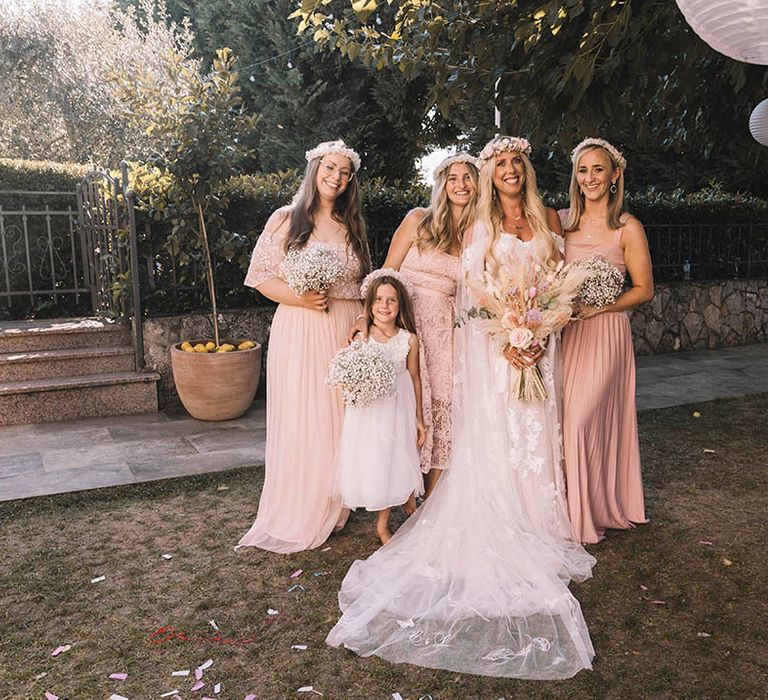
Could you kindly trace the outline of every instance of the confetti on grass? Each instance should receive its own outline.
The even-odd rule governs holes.
[[[699,544],[707,546],[713,546],[713,542],[705,540],[701,540],[703,541],[699,541]]]
[[[91,579],[91,581],[90,581],[92,584],[101,582],[102,581],[106,580],[106,576],[102,575]]]
[[[68,645],[62,645],[57,647],[51,654],[52,657],[56,657],[62,653],[69,651],[71,649],[71,645],[67,644]]]
[[[703,451],[706,454],[714,454],[716,453],[714,449],[705,448]]]
[[[398,692],[396,692],[391,695],[392,700],[403,700],[403,699],[400,693]]]
[[[128,675],[127,673],[113,673],[111,674],[110,674],[109,678],[115,680],[120,680],[122,681],[127,679]]]
[[[292,579],[296,578],[302,575],[303,571],[304,570],[300,569],[291,574],[290,577]]]
[[[173,556],[173,555],[169,553],[166,553],[162,555],[162,558],[166,560],[171,560]]]
[[[125,697],[117,694],[112,694],[109,698],[109,700],[127,700],[129,699]]]
[[[179,694],[179,689],[174,689],[176,690],[166,692],[161,694],[160,696],[161,698],[174,696]]]
[[[190,671],[188,670],[179,670],[171,673],[171,676],[178,677],[185,677],[189,675]]]
[[[204,681],[200,680],[198,680],[196,684],[191,687],[191,691],[195,692],[201,689],[206,685]]]
[[[219,631],[220,629],[218,625],[214,619],[210,619],[212,620],[209,620],[209,624],[214,630]]]
[[[279,611],[271,608],[270,607],[267,611],[267,614],[270,616],[275,616],[279,614]]]
[[[711,637],[711,634],[710,634],[706,632],[698,632],[697,635],[697,637],[702,638],[706,638]]]
[[[204,670],[208,669],[209,667],[213,665],[213,661],[212,659],[208,659],[207,661],[202,664],[198,667],[199,669]]]
[[[313,693],[317,695],[323,696],[323,694],[319,691],[315,690],[313,686],[311,685],[309,686],[304,686],[300,688],[299,688],[297,692],[302,693]]]
[[[297,589],[299,589],[303,591],[305,591],[305,588],[300,584],[294,584],[290,589],[289,587],[288,592],[291,592]]]
[[[45,695],[46,700],[59,700],[59,696],[56,695],[47,691],[46,690]]]
[[[297,645],[292,645],[291,648],[292,650],[296,650],[303,651],[308,649],[307,645],[303,645],[295,644]]]

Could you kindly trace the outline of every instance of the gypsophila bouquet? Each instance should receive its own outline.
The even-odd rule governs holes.
[[[308,245],[303,248],[289,250],[282,264],[282,271],[289,286],[298,296],[309,291],[325,291],[337,281],[345,272],[345,267],[332,248],[320,245]]]
[[[578,298],[583,305],[590,306],[600,309],[614,303],[622,291],[624,283],[624,276],[617,267],[600,256],[592,256],[592,257],[574,261],[571,265],[587,272],[588,276],[578,290]]]
[[[326,380],[327,386],[340,389],[345,404],[349,406],[366,406],[379,399],[395,396],[395,369],[393,363],[384,357],[380,350],[362,341],[355,341],[350,346],[340,349],[331,362]]]
[[[502,263],[494,273],[486,270],[480,280],[468,280],[468,288],[476,303],[466,314],[493,338],[501,352],[509,346],[522,350],[533,350],[546,347],[549,336],[564,327],[571,320],[574,300],[587,272],[560,262],[554,269],[530,262],[514,267]],[[539,401],[547,398],[547,392],[540,369],[538,365],[521,369],[513,389],[517,399],[525,401]]]

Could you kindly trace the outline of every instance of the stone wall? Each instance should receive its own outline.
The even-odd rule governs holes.
[[[683,350],[714,348],[751,344],[768,340],[768,280],[762,279],[674,283],[657,285],[654,300],[630,311],[635,351],[638,356]]]
[[[654,300],[630,312],[636,354],[644,355],[685,350],[724,347],[768,341],[768,280],[732,280],[727,281],[657,284]],[[169,352],[170,346],[182,340],[213,338],[211,315],[188,314],[181,316],[158,317],[144,320],[144,344],[147,367],[161,373],[159,388],[161,407],[179,404],[172,377]],[[220,334],[222,338],[249,338],[263,345],[261,378],[258,396],[264,396],[267,340],[274,307],[258,307],[220,312]]]

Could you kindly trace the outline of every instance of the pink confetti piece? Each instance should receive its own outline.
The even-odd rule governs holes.
[[[211,697],[204,696],[201,700],[216,700],[215,698],[211,698]]]
[[[206,684],[202,680],[198,680],[198,681],[193,687],[192,685],[191,691],[197,691],[203,688]]]
[[[199,666],[198,668],[202,670],[205,670],[211,667],[214,663],[212,659],[208,659],[208,660]]]
[[[201,668],[197,668],[194,673],[195,677],[198,681],[202,679],[203,675],[203,671]]]
[[[171,676],[176,677],[185,677],[189,675],[190,671],[188,670],[178,670],[171,673]]]
[[[59,696],[56,695],[47,691],[45,691],[45,696],[46,700],[59,700]]]
[[[709,541],[706,541],[702,540],[703,541],[699,541],[699,544],[707,546],[713,546],[713,542]]]
[[[651,600],[650,603],[654,605],[667,605],[667,602],[663,600],[657,599],[655,600]]]
[[[648,587],[644,585],[640,584],[640,586],[639,586],[641,590],[646,591],[648,590]]]
[[[271,616],[275,616],[279,614],[279,611],[271,608],[270,607],[267,611],[267,615]]]
[[[392,700],[403,700],[403,699],[400,693],[398,692],[396,692],[392,694]]]
[[[247,694],[249,695],[245,696],[244,700],[257,700],[257,698],[255,694]]]
[[[106,576],[102,575],[91,579],[90,583],[94,584],[106,580]]]
[[[290,578],[293,579],[298,577],[302,575],[303,571],[304,570],[300,569],[298,570],[297,570],[290,575]]]
[[[67,644],[67,645],[58,646],[51,654],[52,657],[56,657],[62,653],[69,651],[71,649],[71,645]]]
[[[221,685],[220,683],[216,683],[214,686],[214,694],[219,694],[221,690]]]
[[[127,673],[113,673],[111,674],[110,674],[109,678],[115,680],[120,680],[122,681],[127,679],[128,675]]]

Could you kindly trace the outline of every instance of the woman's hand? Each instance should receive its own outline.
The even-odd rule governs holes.
[[[417,446],[419,449],[422,448],[425,443],[426,439],[426,430],[423,421],[417,419]]]
[[[544,347],[538,345],[528,350],[523,350],[507,345],[503,351],[503,355],[512,366],[519,370],[535,366],[544,354]]]
[[[298,301],[298,305],[313,310],[322,311],[326,311],[328,307],[328,299],[327,292],[311,290],[300,295],[295,295]]]
[[[606,309],[599,309],[593,306],[579,305],[576,308],[576,318],[584,320],[592,317],[602,312]]]
[[[364,342],[368,340],[368,325],[366,319],[361,315],[350,328],[346,340],[347,344],[352,343],[358,333],[360,334],[360,339]]]

